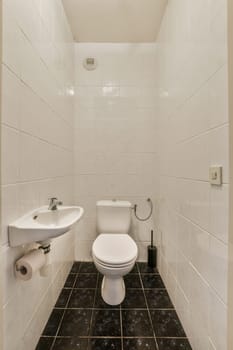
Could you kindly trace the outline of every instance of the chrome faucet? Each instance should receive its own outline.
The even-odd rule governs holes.
[[[48,210],[53,210],[51,211],[57,210],[57,206],[60,205],[64,204],[61,202],[63,201],[57,201],[59,200],[55,197],[51,197],[53,198],[49,198],[49,202],[50,200]]]

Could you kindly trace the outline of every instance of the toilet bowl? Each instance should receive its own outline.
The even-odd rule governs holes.
[[[138,253],[138,249],[136,244],[132,238],[128,235],[131,223],[131,210],[132,206],[130,202],[113,200],[108,200],[106,201],[100,201],[96,203],[97,211],[97,231],[99,234],[93,244],[92,251],[93,260],[98,271],[104,275],[101,288],[101,295],[105,302],[110,305],[118,305],[125,299],[125,286],[123,277],[131,271],[136,261]]]
[[[115,235],[106,233],[98,236],[93,245],[92,250],[93,259],[97,269],[100,273],[104,275],[101,288],[101,294],[104,301],[110,305],[118,305],[125,299],[125,286],[123,277],[131,271],[134,266],[138,252],[137,246],[133,239],[127,234],[119,234]]]

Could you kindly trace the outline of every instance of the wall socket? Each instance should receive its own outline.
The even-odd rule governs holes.
[[[211,166],[209,170],[209,180],[210,184],[215,185],[221,186],[222,184],[222,168],[223,170],[222,166]]]

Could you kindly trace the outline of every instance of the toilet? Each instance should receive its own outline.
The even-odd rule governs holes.
[[[107,304],[112,305],[118,305],[125,299],[125,286],[123,277],[131,271],[136,261],[138,253],[136,242],[128,235],[131,224],[131,210],[132,206],[130,202],[126,201],[110,200],[101,200],[96,203],[97,213],[97,229],[98,235],[92,246],[92,252],[93,260],[98,271],[104,275],[101,288],[102,297]]]

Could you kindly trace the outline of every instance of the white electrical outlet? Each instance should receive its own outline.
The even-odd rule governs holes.
[[[222,185],[222,166],[212,166],[211,168],[210,166],[209,173],[209,180],[210,184],[215,185],[220,185],[218,186]]]

